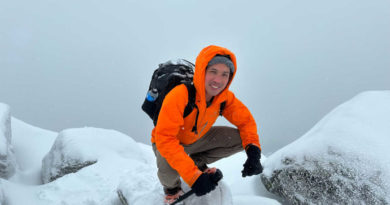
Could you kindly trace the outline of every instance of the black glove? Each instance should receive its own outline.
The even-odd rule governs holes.
[[[253,145],[248,145],[248,148],[246,149],[247,157],[248,157],[246,161],[243,166],[244,166],[244,169],[242,171],[242,177],[250,176],[255,175],[262,173],[263,169],[263,168],[260,162],[261,152],[261,151],[257,146]]]
[[[215,189],[218,184],[218,182],[222,177],[222,173],[218,170],[217,169],[217,173],[212,174],[208,173],[202,173],[198,179],[195,182],[192,187],[192,189],[197,196],[201,196],[206,194],[210,192]]]

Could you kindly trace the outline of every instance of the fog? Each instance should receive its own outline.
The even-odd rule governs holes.
[[[230,89],[245,103],[252,113],[258,125],[260,140],[264,153],[271,153],[300,137],[333,108],[363,91],[390,89],[390,0],[344,0],[314,1],[309,0],[255,1],[197,1],[193,0],[147,1],[121,0],[117,1],[75,0],[62,1],[44,0],[0,1],[0,101],[10,105],[13,116],[33,125],[55,131],[71,128],[89,126],[118,130],[142,142],[149,143],[153,123],[141,109],[152,73],[159,63],[175,58],[184,58],[194,62],[197,55],[203,47],[212,44],[226,47],[235,53],[237,58],[237,74]],[[229,124],[221,119],[218,124]]]

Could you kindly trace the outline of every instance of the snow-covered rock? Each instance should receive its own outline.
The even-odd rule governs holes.
[[[164,197],[163,189],[157,177],[157,169],[149,166],[143,166],[130,171],[126,174],[126,178],[122,180],[118,187],[118,191],[120,191],[125,201],[121,203],[124,205],[133,205],[156,204],[162,204]],[[205,195],[197,198],[194,194],[186,199],[185,200],[185,205],[233,205],[232,196],[229,188],[222,180],[215,190]],[[184,192],[187,192],[191,189],[182,181],[182,188]]]
[[[95,161],[97,162],[74,173],[70,173],[58,178],[52,182],[37,186],[26,186],[3,180],[4,194],[8,204],[29,204],[50,205],[81,204],[121,205],[117,193],[118,188],[122,190],[128,198],[129,204],[161,204],[163,200],[163,194],[162,187],[157,177],[157,169],[153,152],[151,146],[136,142],[128,136],[115,131],[95,128],[66,129],[59,134],[50,151],[45,158],[42,169],[46,174],[47,180],[56,173],[61,172],[61,168],[70,161]],[[226,182],[222,182],[217,190],[201,198],[190,197],[186,200],[186,204],[232,204],[232,197]],[[47,137],[38,139],[48,140],[45,144],[53,141],[52,137],[53,133],[30,129],[21,122],[19,128],[26,131],[20,131],[21,136],[30,136],[34,133],[42,134],[47,133]],[[188,187],[183,181],[183,190],[188,191]],[[25,139],[17,143],[29,143]],[[259,200],[260,197],[248,201]],[[37,154],[31,157],[39,157]],[[246,160],[240,158],[240,162]],[[31,168],[34,166],[25,166]]]
[[[37,127],[29,124],[13,117],[11,117],[12,139],[12,143],[14,152],[20,169],[23,170],[33,169],[37,166],[41,167],[43,157],[49,152],[58,134],[59,133]],[[39,147],[39,149],[36,148]]]
[[[11,119],[9,106],[5,104],[1,103],[0,104],[0,178],[4,178],[7,179],[12,176],[15,172],[17,166],[15,157],[14,155],[12,146],[11,141],[12,134],[11,129]]]
[[[60,132],[53,145],[49,153],[44,157],[42,165],[42,180],[45,184],[70,173],[74,173],[85,167],[93,164],[100,160],[106,160],[114,159],[119,156],[123,158],[132,158],[144,161],[146,160],[141,153],[137,143],[130,137],[117,131],[97,128],[77,128],[73,129],[68,129]]]
[[[227,185],[224,181],[221,181],[215,190],[203,196],[199,197],[198,197],[194,195],[191,196],[185,200],[185,204],[192,205],[233,205],[233,199],[231,191]],[[185,186],[184,190],[190,189],[186,187]]]
[[[264,164],[265,169],[261,179],[268,190],[281,196],[293,204],[390,204],[390,160],[389,156],[390,138],[390,91],[375,91],[362,93],[349,101],[339,106],[326,116],[307,133],[299,139],[270,156]]]
[[[263,185],[264,184],[259,183],[260,179],[259,175],[248,177],[243,178],[241,172],[243,168],[243,165],[247,158],[247,154],[243,151],[226,158],[222,159],[208,166],[212,167],[216,167],[222,171],[223,175],[222,182],[226,184],[229,188],[232,194],[233,202],[234,205],[247,205],[260,204],[275,205],[280,204],[276,199],[280,199],[273,194],[268,192]],[[264,163],[267,159],[263,154],[260,162]]]
[[[221,181],[220,183],[219,181],[217,188],[211,192],[203,196],[199,197],[198,197],[194,195],[191,196],[186,199],[185,204],[192,205],[233,205],[233,199],[232,194],[229,188],[225,182]],[[184,189],[185,190],[188,188]]]
[[[42,164],[42,160],[49,151],[59,133],[47,130],[31,125],[13,117],[11,117],[12,136],[12,142],[13,148],[18,166],[18,170],[15,174],[10,180],[21,183],[31,185],[37,185],[42,184],[41,174]]]
[[[282,204],[274,199],[273,199],[262,196],[250,195],[241,195],[237,196],[234,196],[233,200],[233,204],[236,205],[258,205],[256,204],[263,205],[280,205]]]

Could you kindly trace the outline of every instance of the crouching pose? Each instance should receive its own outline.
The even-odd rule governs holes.
[[[211,45],[203,49],[197,57],[193,79],[193,83],[196,90],[195,101],[195,107],[189,115],[183,117],[184,110],[189,102],[188,98],[189,92],[186,85],[182,84],[175,87],[166,95],[159,114],[157,123],[152,132],[152,146],[157,159],[158,176],[166,194],[165,203],[170,204],[182,194],[180,176],[190,186],[197,196],[205,195],[216,188],[217,184],[212,180],[212,176],[215,172],[216,168],[208,168],[207,164],[209,164],[243,150],[247,153],[247,159],[244,163],[242,173],[243,177],[260,174],[263,169],[260,163],[261,149],[255,121],[247,107],[228,89],[237,71],[236,57],[232,52],[225,48]],[[236,127],[218,126],[212,126],[220,114]]]

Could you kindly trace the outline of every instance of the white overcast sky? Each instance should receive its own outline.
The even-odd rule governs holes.
[[[96,0],[69,0],[65,1],[47,0],[0,1],[0,102],[10,105],[13,116],[38,127],[58,131],[68,128],[91,126],[118,130],[142,142],[149,143],[152,123],[141,108],[152,73],[158,64],[172,58],[183,58],[194,61],[201,48],[211,44],[227,47],[237,55],[238,71],[231,88],[238,98],[246,104],[256,119],[264,154],[273,152],[302,135],[334,107],[363,91],[390,89],[390,0],[329,0],[325,1],[297,0],[266,1],[262,0],[245,1],[173,0],[168,1]]]

